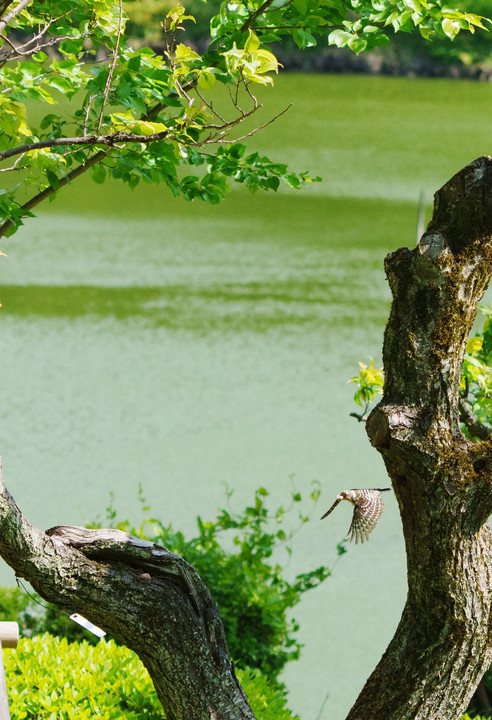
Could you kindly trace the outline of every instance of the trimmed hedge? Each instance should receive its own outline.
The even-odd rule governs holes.
[[[135,653],[111,640],[102,640],[94,646],[86,642],[68,643],[66,639],[46,634],[30,638],[21,639],[17,648],[4,652],[11,720],[139,720],[163,720],[164,715],[148,673]],[[238,671],[238,677],[248,697],[255,715],[262,720],[297,720],[286,707],[285,695],[257,671]]]

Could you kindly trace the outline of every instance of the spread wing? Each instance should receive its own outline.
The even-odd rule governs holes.
[[[356,544],[368,540],[378,521],[383,511],[383,502],[381,497],[379,491],[369,490],[359,490],[354,509],[351,525],[345,539],[355,540]]]

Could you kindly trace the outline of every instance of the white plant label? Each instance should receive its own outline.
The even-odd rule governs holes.
[[[106,632],[101,629],[93,624],[84,617],[77,613],[73,613],[75,614],[69,615],[70,619],[77,623],[98,637],[102,637],[106,635]]]

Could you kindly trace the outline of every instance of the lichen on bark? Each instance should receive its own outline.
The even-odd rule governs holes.
[[[26,578],[41,596],[69,613],[78,612],[137,653],[148,670],[168,720],[254,720],[254,716],[236,676],[228,651],[223,627],[217,607],[205,585],[194,569],[182,558],[150,542],[135,538],[118,530],[94,530],[60,525],[45,532],[30,526],[6,488],[0,471],[0,553],[21,578]]]
[[[385,334],[384,348],[385,386],[382,400],[369,416],[366,426],[370,441],[381,452],[398,501],[407,553],[408,598],[396,634],[348,716],[348,720],[391,718],[395,720],[453,720],[460,718],[492,657],[492,537],[487,520],[492,510],[492,445],[488,441],[478,444],[465,438],[460,429],[459,386],[465,345],[481,299],[492,275],[492,158],[483,156],[463,169],[436,193],[433,218],[416,248],[399,250],[386,258],[386,271],[394,299]]]

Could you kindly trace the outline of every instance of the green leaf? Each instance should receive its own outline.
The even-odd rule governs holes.
[[[56,173],[51,170],[48,169],[46,172],[46,176],[49,183],[51,187],[52,187],[56,190],[58,188],[60,179],[59,178]]]
[[[215,74],[207,70],[201,70],[198,75],[198,85],[203,89],[208,90],[213,88],[215,84],[216,80]]]
[[[257,50],[260,46],[260,42],[256,34],[251,30],[249,30],[249,34],[244,46],[244,51],[251,52]]]
[[[442,27],[445,34],[452,40],[460,31],[460,27],[459,23],[455,20],[454,21],[448,18],[444,18],[442,21]]]
[[[466,350],[467,353],[474,353],[482,350],[483,344],[483,338],[478,336],[474,336],[476,337],[471,338],[467,341]]]
[[[348,47],[357,54],[359,54],[366,49],[368,43],[366,39],[362,37],[353,37],[348,43]]]
[[[296,44],[299,48],[303,49],[316,46],[317,42],[315,37],[310,33],[303,29],[295,29],[292,34],[292,36]]]
[[[349,42],[350,42],[354,39],[354,35],[351,33],[340,29],[336,29],[329,34],[328,39],[328,45],[335,45],[338,47],[343,47],[348,46]]]
[[[187,62],[200,59],[200,55],[185,44],[178,44],[175,50],[175,57],[178,62]]]
[[[98,163],[93,165],[90,170],[92,179],[97,183],[101,184],[105,181],[106,177],[106,169],[102,163]]]
[[[34,60],[34,61],[42,64],[46,61],[48,57],[46,53],[44,51],[40,50],[32,55],[31,56],[32,60]]]

